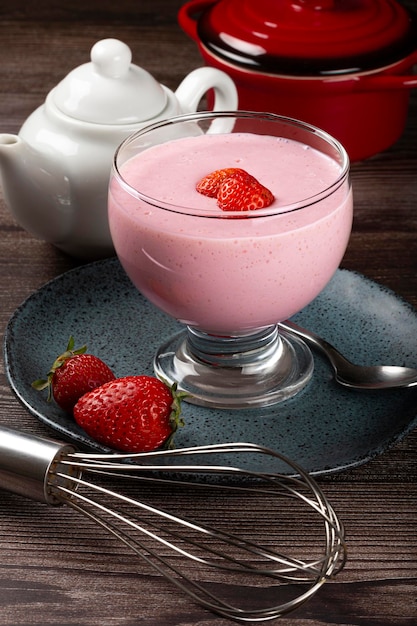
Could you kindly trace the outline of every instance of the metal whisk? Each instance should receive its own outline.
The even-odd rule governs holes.
[[[315,481],[294,463],[276,452],[254,444],[232,443],[140,454],[81,454],[72,445],[19,433],[0,426],[0,488],[52,505],[67,504],[104,528],[199,604],[220,615],[240,622],[273,620],[291,611],[313,596],[325,581],[339,571],[345,563],[346,553],[343,528],[332,507]],[[213,509],[217,528],[168,511],[166,505],[175,505],[175,491],[189,489],[195,513],[200,510],[205,517]],[[149,491],[154,500],[162,486],[163,509],[128,496],[132,486],[131,481],[137,481],[141,497]],[[241,584],[240,605],[220,596],[218,588],[226,588],[231,584]],[[118,493],[104,486],[108,477],[120,477],[120,489],[129,493]],[[258,514],[250,525],[243,521],[240,512],[249,508]],[[227,571],[227,585],[216,585],[215,573],[219,570]],[[99,486],[85,479],[86,473],[101,478]],[[262,543],[253,538],[258,529],[262,534]],[[307,558],[301,554],[302,550],[309,552]],[[254,500],[248,508],[248,497]]]

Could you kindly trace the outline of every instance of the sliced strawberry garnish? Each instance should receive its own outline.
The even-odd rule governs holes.
[[[242,170],[226,178],[221,184],[217,196],[217,203],[220,208],[225,211],[248,211],[265,208],[273,202],[274,198],[273,194],[253,177],[253,176]]]
[[[226,178],[238,172],[243,172],[245,171],[238,168],[225,168],[216,170],[204,177],[198,182],[196,186],[196,190],[200,193],[209,197],[217,197],[218,192],[221,184]]]
[[[239,168],[225,168],[213,172],[201,180],[196,187],[197,191],[211,197],[216,197],[218,206],[224,211],[248,211],[265,208],[272,204],[274,200],[273,194],[254,177],[244,170]]]

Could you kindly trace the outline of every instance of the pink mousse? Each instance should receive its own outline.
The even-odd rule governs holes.
[[[352,225],[352,198],[348,178],[341,181],[340,166],[327,156],[298,142],[280,138],[237,133],[205,135],[180,139],[150,148],[138,154],[121,167],[122,177],[138,194],[112,178],[109,197],[109,219],[115,249],[125,270],[139,290],[158,307],[181,322],[218,334],[234,334],[276,323],[293,315],[313,300],[329,281],[344,255]],[[201,195],[194,189],[199,179],[218,168],[238,167],[246,170],[272,191],[276,200],[266,211],[273,214],[263,215],[263,211],[253,211],[240,219],[232,219],[218,208],[215,199]],[[332,190],[315,202],[305,201],[333,186]],[[158,204],[169,204],[170,208],[159,208]],[[141,194],[154,200],[145,202]]]

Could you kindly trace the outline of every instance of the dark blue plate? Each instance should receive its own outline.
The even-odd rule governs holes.
[[[86,343],[89,351],[103,358],[118,375],[153,373],[152,362],[156,348],[162,340],[179,330],[181,326],[151,305],[132,285],[115,258],[89,264],[70,271],[49,282],[26,300],[15,312],[7,326],[4,345],[6,373],[12,388],[20,400],[35,417],[66,439],[74,441],[81,447],[97,451],[108,451],[92,440],[63,412],[53,403],[46,403],[45,394],[34,391],[30,382],[46,374],[55,357],[64,350],[69,336],[74,335],[77,346]],[[233,410],[215,410],[184,404],[185,427],[176,436],[176,447],[235,441],[255,442],[273,448],[301,465],[310,473],[327,473],[364,463],[393,445],[416,425],[417,403],[417,388],[378,392],[357,392],[342,388],[335,383],[328,363],[315,354],[315,372],[309,386],[295,398],[267,409]],[[389,290],[357,274],[339,269],[331,282],[315,301],[293,318],[299,324],[316,332],[335,345],[351,360],[365,364],[389,364],[417,366],[417,312]]]

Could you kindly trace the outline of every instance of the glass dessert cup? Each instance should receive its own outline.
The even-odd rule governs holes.
[[[188,394],[187,401],[208,407],[233,408],[270,406],[293,396],[305,387],[313,373],[313,356],[303,341],[278,330],[277,324],[300,311],[322,291],[337,269],[347,247],[352,225],[352,196],[349,175],[349,159],[343,147],[328,134],[305,123],[276,115],[250,112],[205,112],[185,115],[148,126],[123,142],[115,155],[109,190],[109,223],[115,249],[122,266],[138,290],[158,308],[185,325],[184,330],[162,341],[154,360],[154,369],[157,376]],[[221,211],[215,200],[197,193],[195,186],[202,177],[215,170],[230,167],[245,169],[273,192],[275,200],[269,207],[250,211]]]

